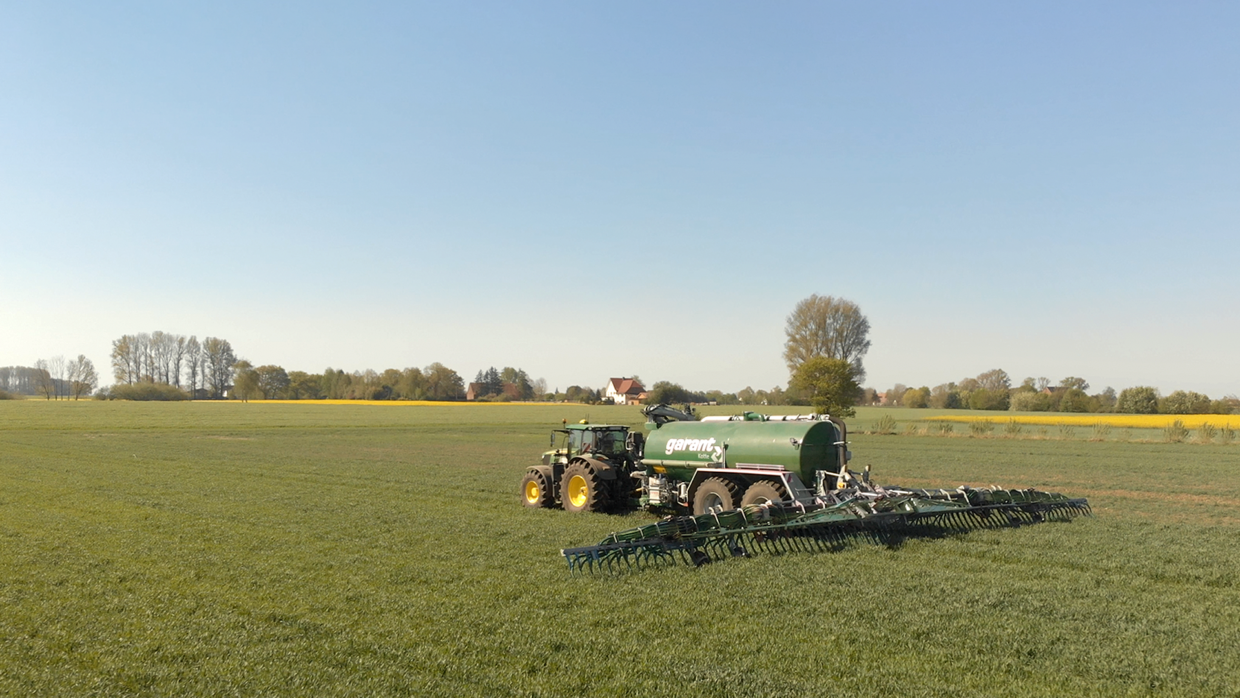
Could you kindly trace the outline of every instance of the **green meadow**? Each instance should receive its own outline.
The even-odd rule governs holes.
[[[1029,486],[1090,498],[1094,518],[906,542],[894,549],[862,544],[834,553],[767,556],[606,577],[570,576],[558,549],[595,543],[609,532],[655,519],[650,513],[576,515],[520,507],[517,484],[562,419],[640,425],[638,408],[566,405],[372,406],[296,404],[0,401],[0,695],[575,696],[579,695],[1240,696],[1240,445],[1114,440],[946,437],[906,432],[916,412],[863,410],[851,423],[854,466],[872,465],[876,481],[919,486]],[[863,434],[880,414],[898,414],[897,436]]]

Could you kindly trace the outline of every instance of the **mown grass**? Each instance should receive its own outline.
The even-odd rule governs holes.
[[[558,548],[593,543],[610,531],[650,520],[649,514],[579,516],[520,508],[515,485],[561,419],[641,423],[637,409],[566,406],[384,408],[319,405],[64,403],[0,403],[0,695],[786,695],[1240,695],[1240,602],[1240,448],[1217,445],[853,435],[854,465],[872,464],[877,480],[920,486],[970,484],[1038,487],[1091,498],[1095,518],[907,543],[895,549],[860,545],[840,553],[737,560],[700,569],[676,568],[615,577],[569,577]]]

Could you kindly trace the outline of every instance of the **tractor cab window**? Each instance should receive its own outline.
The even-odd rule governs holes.
[[[596,446],[596,433],[592,431],[580,431],[581,439],[579,453],[586,453],[595,450]]]
[[[601,433],[597,450],[602,453],[609,455],[619,455],[624,453],[626,449],[625,444],[625,435],[623,431],[616,430]]]
[[[592,431],[574,430],[569,433],[569,449],[571,453],[580,454],[585,453],[593,449],[595,435]]]

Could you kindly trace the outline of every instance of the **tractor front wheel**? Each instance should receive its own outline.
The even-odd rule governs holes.
[[[698,486],[693,496],[693,510],[695,516],[710,513],[732,510],[736,508],[739,497],[739,489],[735,483],[722,478],[714,477],[705,480]]]
[[[786,496],[783,486],[773,482],[761,481],[753,484],[746,490],[741,500],[741,506],[758,505],[767,503],[782,501]]]
[[[575,513],[580,512],[601,511],[605,509],[608,503],[607,491],[601,477],[587,463],[577,462],[569,465],[565,471],[561,483],[561,497],[564,510]]]
[[[553,501],[546,477],[540,471],[532,470],[525,475],[521,485],[522,502],[526,506],[532,508],[551,508]]]

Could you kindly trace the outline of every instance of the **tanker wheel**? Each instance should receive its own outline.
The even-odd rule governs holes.
[[[758,505],[770,502],[778,502],[786,499],[786,493],[782,484],[768,481],[761,481],[751,485],[745,492],[741,500],[741,506]]]
[[[736,484],[723,478],[713,477],[705,480],[698,486],[693,496],[693,507],[694,515],[699,515],[736,509],[740,491]]]
[[[525,506],[533,508],[549,508],[553,505],[553,501],[546,477],[540,471],[532,470],[525,475],[521,485],[522,502]]]
[[[608,504],[607,489],[601,478],[587,463],[577,462],[569,465],[564,473],[561,486],[562,507],[572,513],[604,510]]]

